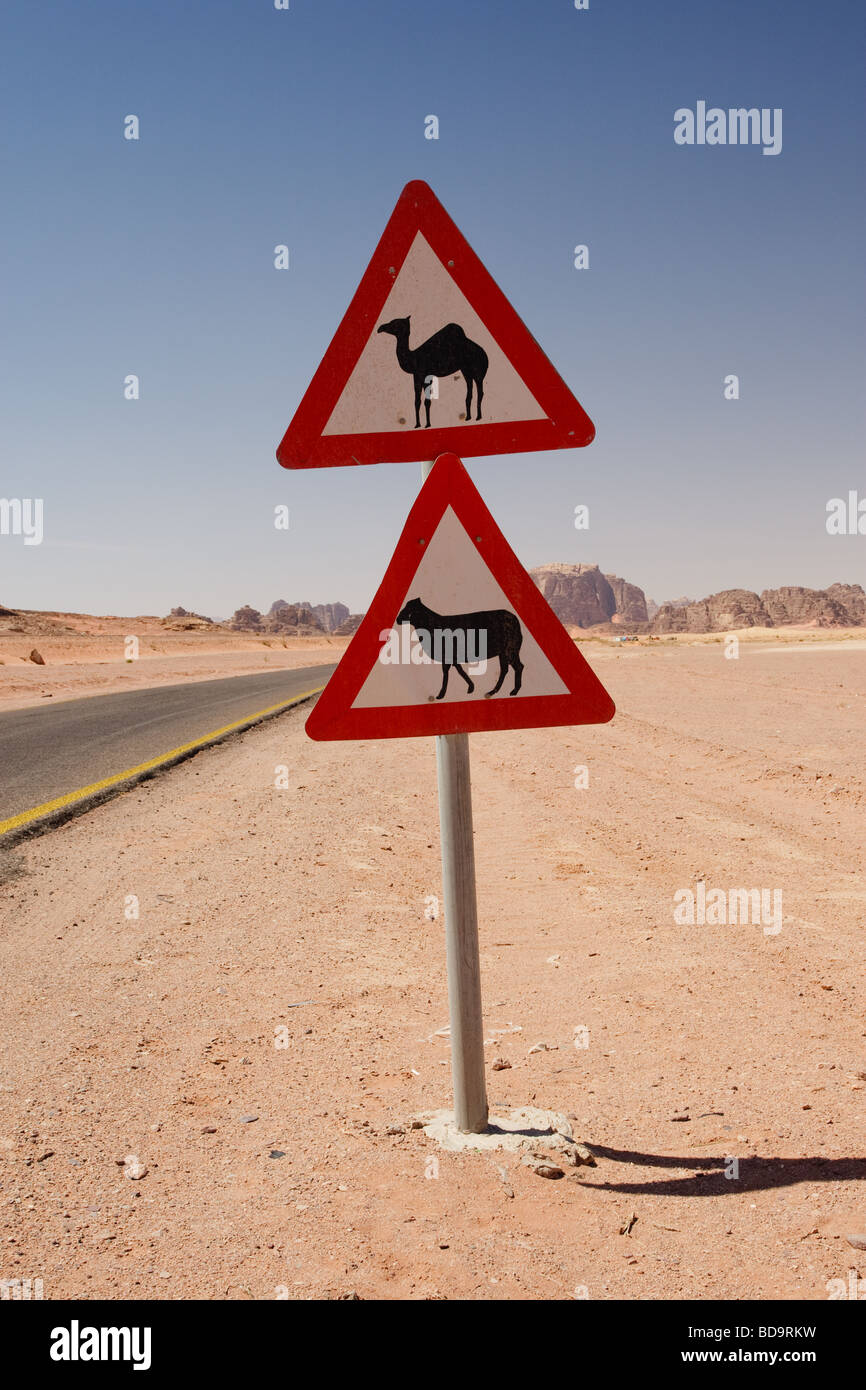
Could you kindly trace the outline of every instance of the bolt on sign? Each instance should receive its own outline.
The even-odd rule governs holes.
[[[449,453],[438,458],[411,510],[382,583],[342,659],[307,720],[306,731],[314,740],[399,737],[607,722],[614,714],[614,703],[506,541],[458,456]]]
[[[585,446],[593,440],[595,427],[427,184],[416,180],[406,185],[350,305],[277,451],[277,459],[289,469],[432,459],[450,450],[464,457]]]

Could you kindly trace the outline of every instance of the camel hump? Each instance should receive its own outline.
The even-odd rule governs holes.
[[[440,331],[455,336],[453,337],[465,338],[466,336],[465,332],[460,325],[453,323],[449,323]]]

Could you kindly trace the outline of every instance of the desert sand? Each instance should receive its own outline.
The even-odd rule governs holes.
[[[152,616],[126,617],[96,617],[82,613],[18,613],[0,619],[0,710],[26,707],[50,700],[62,700],[177,683],[338,661],[350,639],[327,635],[285,637],[232,631],[216,626],[195,631],[184,630],[181,623]],[[129,660],[125,640],[129,635],[138,637],[137,658]],[[35,664],[30,657],[35,649],[46,664]]]
[[[315,745],[304,737],[302,708],[279,717],[2,856],[0,899],[0,1024],[5,1042],[0,1121],[4,1257],[0,1277],[42,1278],[45,1298],[394,1299],[828,1298],[828,1281],[866,1274],[866,1255],[845,1238],[866,1232],[864,953],[866,917],[863,744],[866,662],[860,649],[813,646],[790,659],[751,643],[727,661],[719,644],[588,645],[583,649],[619,705],[611,725],[471,736],[488,1085],[494,1112],[529,1104],[565,1113],[597,1162],[545,1178],[510,1153],[447,1153],[411,1124],[449,1101],[446,987],[432,740]],[[673,895],[698,884],[782,891],[781,927],[677,924]],[[575,787],[575,768],[587,767],[589,786]]]

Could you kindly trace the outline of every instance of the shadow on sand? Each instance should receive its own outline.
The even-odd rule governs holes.
[[[738,1179],[725,1178],[726,1161],[724,1157],[666,1156],[613,1149],[590,1142],[591,1151],[599,1161],[605,1160],[641,1168],[689,1170],[688,1175],[668,1178],[647,1176],[641,1180],[623,1181],[588,1181],[589,1173],[581,1185],[624,1193],[681,1196],[720,1196],[737,1195],[743,1192],[785,1187],[803,1183],[859,1181],[866,1180],[866,1159],[813,1157],[789,1158],[754,1156],[740,1157]]]

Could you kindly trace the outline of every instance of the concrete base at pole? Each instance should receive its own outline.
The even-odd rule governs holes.
[[[560,1113],[529,1106],[511,1110],[508,1114],[490,1116],[486,1129],[480,1133],[466,1133],[458,1128],[453,1111],[442,1110],[418,1116],[426,1135],[449,1151],[524,1151],[528,1154],[556,1154],[571,1166],[596,1166],[596,1161],[589,1149],[575,1139],[570,1121]]]

